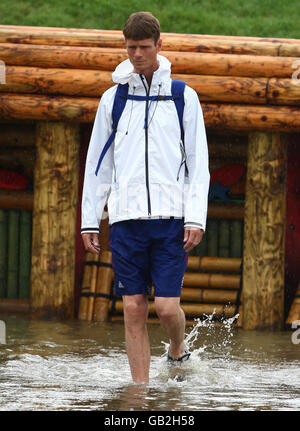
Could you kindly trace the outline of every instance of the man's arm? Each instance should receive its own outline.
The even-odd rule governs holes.
[[[98,106],[87,154],[85,169],[81,209],[81,232],[84,244],[86,250],[95,253],[100,252],[99,241],[100,225],[103,211],[109,195],[111,187],[113,168],[113,144],[109,149],[105,155],[97,175],[95,173],[99,157],[105,144],[111,132],[111,110],[114,94],[114,87],[104,94]]]
[[[186,155],[186,160],[188,171],[188,177],[185,186],[184,200],[185,228],[190,230],[189,235],[191,238],[195,235],[201,239],[206,226],[208,195],[210,177],[208,163],[208,154],[206,133],[202,109],[196,92],[188,86],[185,90],[185,104],[183,120],[185,135],[184,139]],[[194,230],[198,230],[197,234]]]

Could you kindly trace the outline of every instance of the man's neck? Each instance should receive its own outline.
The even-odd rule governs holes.
[[[152,78],[155,71],[158,70],[159,66],[159,64],[157,60],[156,62],[151,69],[147,70],[142,73],[145,77],[147,81],[149,87],[151,86]],[[135,70],[134,71],[135,73]]]

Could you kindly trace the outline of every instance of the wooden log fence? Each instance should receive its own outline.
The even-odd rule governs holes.
[[[172,77],[184,80],[196,90],[200,99],[207,131],[219,134],[221,142],[228,135],[234,133],[249,137],[249,144],[233,146],[230,157],[234,161],[244,159],[247,148],[247,180],[238,188],[244,195],[246,186],[246,204],[209,204],[208,218],[245,220],[243,274],[237,271],[238,262],[234,270],[221,275],[217,268],[202,270],[213,262],[190,260],[189,265],[195,268],[187,271],[183,288],[185,308],[192,316],[215,305],[218,316],[237,310],[243,284],[243,298],[242,302],[243,326],[247,329],[281,329],[283,325],[284,262],[285,184],[286,174],[285,169],[287,144],[283,134],[300,132],[300,88],[296,69],[300,51],[300,40],[286,39],[162,33],[163,47],[162,52],[172,63]],[[93,123],[101,94],[112,85],[111,72],[126,56],[122,31],[113,31],[0,25],[0,58],[6,65],[6,83],[0,85],[0,122],[28,122],[36,130],[35,193],[19,192],[13,195],[9,192],[0,192],[0,205],[5,208],[13,206],[33,209],[34,214],[32,292],[32,308],[40,312],[52,309],[59,315],[71,315],[73,293],[72,289],[74,258],[69,251],[74,249],[74,223],[77,194],[78,128],[80,123]],[[81,318],[92,320],[99,314],[94,311],[96,303],[121,310],[122,305],[108,294],[95,280],[95,274],[105,269],[97,262],[91,266],[85,280],[89,295],[82,299]],[[222,166],[225,147],[213,142],[211,152],[215,154],[214,167]],[[12,141],[4,126],[4,132],[0,137],[0,144],[10,146]],[[64,180],[64,166],[71,165],[74,176]],[[57,217],[53,217],[53,201],[55,196],[62,200],[56,209]],[[223,302],[234,298],[237,303],[225,307]],[[53,189],[50,194],[44,193],[47,181]],[[7,164],[7,159],[0,153],[0,163]],[[15,143],[16,148],[23,139],[20,134]],[[112,275],[109,268],[105,276],[109,281]],[[49,236],[50,220],[53,237]],[[50,279],[52,288],[46,291]],[[57,159],[49,157],[57,153]],[[19,156],[23,150],[20,145]],[[275,236],[274,225],[278,231]]]

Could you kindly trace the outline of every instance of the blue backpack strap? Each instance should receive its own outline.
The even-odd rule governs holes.
[[[184,142],[184,132],[183,123],[184,101],[184,92],[186,83],[183,81],[176,80],[172,80],[171,92],[173,97],[174,102],[176,107],[180,125],[182,142]]]
[[[106,153],[113,142],[115,138],[116,133],[119,120],[125,107],[127,101],[128,89],[128,84],[118,84],[115,96],[112,112],[112,132],[103,149],[100,155],[96,169],[95,174],[96,176],[99,169],[102,161]]]

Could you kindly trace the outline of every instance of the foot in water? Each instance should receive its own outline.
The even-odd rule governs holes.
[[[184,353],[181,357],[174,359],[170,354],[168,350],[167,361],[167,362],[169,366],[169,378],[176,381],[180,382],[185,380],[187,374],[187,370],[184,368],[182,368],[182,364],[188,360],[191,354],[186,348]]]
[[[169,364],[177,364],[182,363],[188,360],[191,354],[187,349],[185,349],[185,353],[181,356],[180,357],[175,359],[170,355],[169,350],[168,353],[167,360]]]

